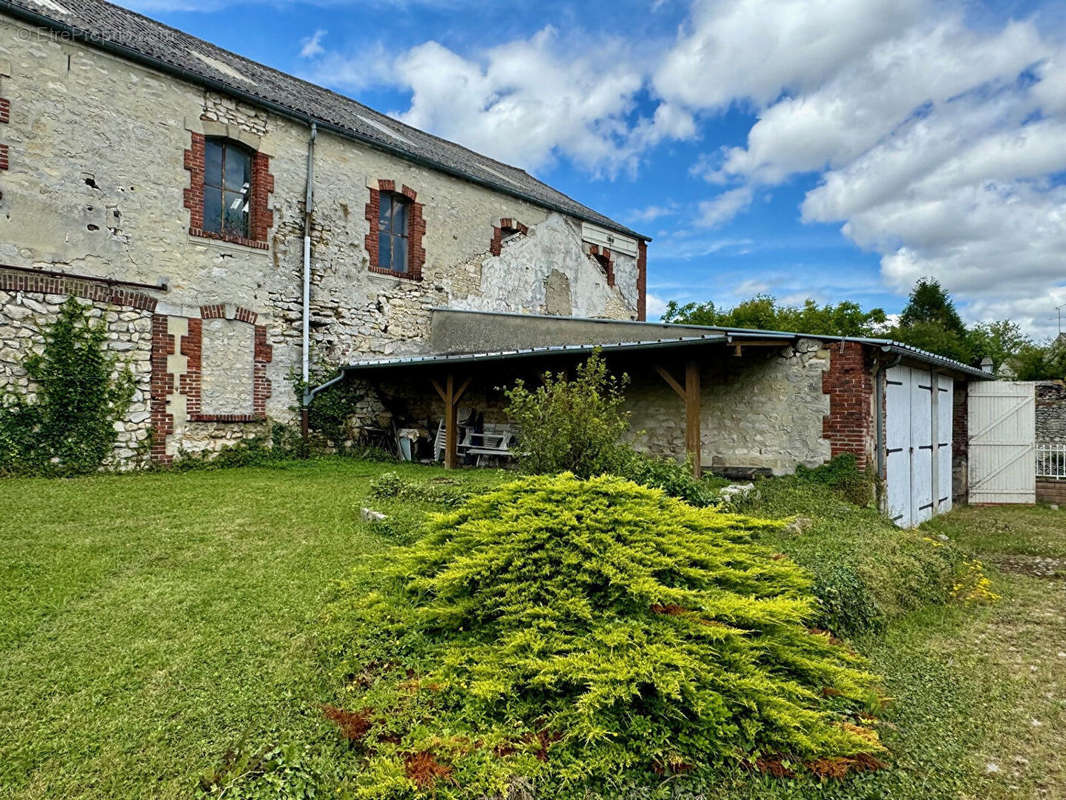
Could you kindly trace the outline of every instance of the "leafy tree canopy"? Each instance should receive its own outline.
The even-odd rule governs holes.
[[[807,299],[802,306],[781,305],[771,295],[759,295],[730,309],[718,309],[712,301],[703,304],[689,303],[682,306],[672,300],[662,318],[664,322],[722,327],[791,331],[802,333],[849,336],[873,336],[886,322],[885,312],[878,307],[865,312],[857,303],[846,301],[835,304],[820,305],[812,299]]]

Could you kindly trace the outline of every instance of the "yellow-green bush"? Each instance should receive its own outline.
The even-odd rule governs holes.
[[[331,605],[326,635],[342,688],[329,709],[341,732],[364,753],[365,767],[358,780],[362,797],[489,797],[520,777],[535,782],[538,797],[568,796],[580,787],[647,781],[682,773],[708,778],[717,767],[771,757],[801,763],[871,754],[881,747],[861,716],[878,705],[875,681],[859,657],[807,626],[816,609],[807,574],[791,561],[751,542],[751,534],[779,524],[690,506],[654,490],[611,476],[584,480],[567,474],[524,478],[473,498],[454,511],[432,517],[418,543],[398,551],[385,588],[369,598],[355,586]]]

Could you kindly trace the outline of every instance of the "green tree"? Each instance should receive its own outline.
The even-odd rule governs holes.
[[[730,309],[719,310],[713,302],[680,304],[672,300],[662,317],[663,321],[670,323],[702,325],[720,327],[791,331],[800,333],[847,336],[872,336],[886,323],[886,314],[878,307],[865,312],[857,303],[846,301],[835,304],[820,305],[812,299],[807,299],[802,306],[779,305],[773,296],[758,295]]]
[[[107,329],[103,322],[93,324],[84,305],[71,296],[63,305],[55,322],[43,331],[44,349],[24,359],[24,366],[30,379],[36,386],[35,395],[24,397],[9,395],[0,406],[0,470],[60,474],[80,474],[96,471],[111,452],[117,437],[115,423],[125,416],[135,389],[134,379],[128,365],[120,364],[117,355],[106,352]]]
[[[992,360],[993,370],[997,371],[1025,347],[1031,345],[1032,341],[1023,334],[1019,326],[1011,320],[1001,320],[976,324],[970,329],[968,335],[974,363],[982,362],[986,357]]]
[[[906,344],[969,364],[975,359],[968,332],[949,295],[935,279],[923,278],[918,280],[900,317],[898,325],[891,331],[891,337]]]
[[[1057,338],[1042,345],[1029,342],[1021,346],[1015,354],[1007,361],[1018,380],[1066,380],[1066,336]]]

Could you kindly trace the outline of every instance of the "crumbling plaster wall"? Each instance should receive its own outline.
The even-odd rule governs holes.
[[[160,302],[156,313],[179,319],[198,319],[201,306],[227,303],[253,310],[267,329],[274,355],[266,374],[274,388],[267,405],[267,417],[291,418],[290,372],[299,365],[307,127],[70,41],[62,40],[0,17],[0,95],[11,101],[11,123],[0,126],[0,139],[10,147],[10,170],[0,173],[0,262],[154,284],[164,279],[170,290],[153,294]],[[553,268],[569,278],[573,314],[631,319],[637,316],[636,260],[616,257],[616,286],[612,288],[582,246],[578,223],[541,208],[322,132],[316,146],[311,310],[313,342],[317,357],[333,361],[427,349],[432,307],[445,306],[547,312],[546,286]],[[227,124],[232,134],[269,156],[275,188],[269,202],[274,218],[268,250],[191,237],[184,193],[191,179],[182,159],[194,133],[211,134]],[[426,261],[421,282],[370,273],[365,250],[367,187],[381,178],[411,187],[424,207]],[[507,242],[500,257],[488,255],[494,226],[505,216],[522,222],[530,233]],[[170,437],[199,446],[204,440],[193,423],[179,423]],[[234,425],[235,436],[263,426]]]
[[[801,340],[794,346],[762,352],[748,349],[740,359],[727,356],[705,364],[701,372],[702,415],[701,420],[702,464],[713,468],[736,467],[768,468],[775,474],[789,474],[799,465],[814,467],[830,459],[830,444],[823,436],[823,419],[829,411],[829,397],[823,393],[822,377],[829,365],[829,354],[818,340]],[[662,456],[685,458],[685,415],[682,400],[657,375],[636,376],[627,394],[627,405],[632,414],[635,447]]]

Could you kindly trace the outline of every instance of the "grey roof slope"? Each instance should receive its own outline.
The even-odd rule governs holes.
[[[136,13],[101,0],[0,0],[0,12],[65,34],[88,44],[241,98],[246,101],[304,121],[313,120],[325,129],[421,164],[637,238],[649,239],[541,182],[523,171],[392,119],[349,98],[258,63]]]

